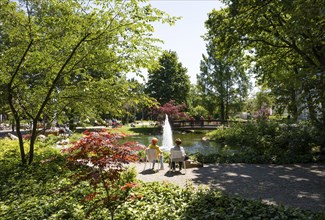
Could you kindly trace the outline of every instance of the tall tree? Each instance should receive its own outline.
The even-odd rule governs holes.
[[[127,92],[125,96],[126,98],[123,100],[122,105],[120,108],[120,112],[124,113],[123,114],[119,116],[123,116],[123,123],[128,123],[128,121],[132,119],[132,121],[136,119],[136,114],[141,111],[141,113],[151,107],[157,105],[157,103],[155,99],[147,96],[144,92],[144,85],[139,83],[138,81],[134,79],[129,79],[128,82]]]
[[[191,84],[189,94],[189,101],[188,105],[189,104],[188,108],[190,109],[196,107],[197,105],[201,105],[203,101],[202,102],[202,97],[201,92],[198,85],[196,84]]]
[[[209,30],[207,36],[214,36],[214,42],[218,48],[219,54],[235,57],[242,56],[242,52],[246,52],[246,61],[253,67],[255,72],[259,78],[261,83],[266,83],[274,81],[268,85],[273,89],[278,89],[279,83],[274,83],[283,74],[291,73],[290,78],[295,79],[294,88],[291,88],[292,92],[296,94],[290,103],[294,103],[298,96],[300,100],[300,106],[306,105],[308,107],[312,121],[316,124],[320,124],[325,128],[325,57],[324,30],[325,29],[324,16],[325,6],[323,0],[302,0],[266,1],[246,0],[242,1],[234,0],[226,0],[222,2],[229,6],[219,11],[213,11],[209,14],[209,18],[206,23]],[[278,74],[274,74],[277,70]]]
[[[173,100],[178,104],[187,103],[190,89],[190,83],[189,76],[185,73],[187,73],[187,69],[182,66],[178,59],[176,52],[170,51],[164,51],[162,55],[159,57],[158,64],[148,70],[148,82],[145,90],[148,95],[155,98],[161,105],[163,105]]]
[[[263,84],[269,88],[269,95],[273,96],[274,103],[275,111],[281,114],[286,110],[292,117],[292,119],[297,120],[302,111],[304,107],[300,104],[304,102],[301,98],[304,98],[300,95],[301,93],[301,83],[298,74],[293,74],[292,71],[281,68],[281,69],[274,71],[268,79]]]
[[[139,67],[147,67],[159,50],[153,43],[160,40],[150,37],[153,31],[152,22],[166,22],[172,24],[175,20],[163,12],[146,4],[138,4],[143,1],[100,0],[80,1],[69,0],[65,1],[56,0],[48,1],[28,0],[16,1],[0,0],[0,55],[0,84],[6,87],[4,97],[10,108],[15,121],[20,147],[22,164],[33,163],[34,145],[38,131],[36,125],[42,117],[52,118],[68,107],[82,109],[87,102],[90,104],[99,103],[97,97],[102,96],[113,99],[116,104],[121,99],[118,87],[122,85],[117,81],[125,72],[138,71]],[[29,153],[25,154],[20,126],[23,117],[32,120],[34,124],[30,141]]]
[[[200,65],[200,74],[197,75],[198,80],[201,90],[205,95],[205,99],[215,100],[219,108],[220,118],[222,121],[228,118],[230,112],[238,102],[243,102],[245,97],[247,96],[248,84],[248,79],[243,67],[242,66],[239,59],[234,60],[230,60],[226,57],[222,58],[218,58],[214,44],[212,43],[214,39],[206,39],[210,42],[207,45],[207,56],[203,55],[203,59]]]

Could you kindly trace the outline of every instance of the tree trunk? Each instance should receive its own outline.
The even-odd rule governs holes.
[[[293,88],[291,88],[291,90],[290,97],[291,101],[288,107],[291,115],[293,116],[294,121],[297,121],[298,119],[299,114],[298,111],[297,103],[296,90]]]
[[[21,155],[21,159],[22,165],[25,165],[27,163],[26,158],[26,157],[24,149],[24,145],[22,135],[20,128],[20,119],[17,113],[16,115],[15,113],[14,118],[15,116],[16,131],[19,142],[19,146]]]
[[[314,103],[313,102],[312,97],[308,96],[307,97],[307,105],[309,113],[309,116],[312,122],[318,124],[317,115],[315,109]]]
[[[22,165],[26,165],[27,161],[26,162],[26,157],[24,149],[24,144],[21,131],[20,128],[20,121],[19,117],[15,117],[16,125],[16,130],[19,141],[19,146],[21,155],[21,159]]]
[[[23,144],[24,145],[21,132],[20,129],[20,119],[18,111],[16,110],[14,106],[13,89],[12,87],[15,79],[23,62],[24,61],[27,54],[33,43],[33,40],[31,40],[28,45],[23,55],[20,60],[20,61],[11,77],[10,81],[7,86],[8,96],[8,103],[10,107],[10,109],[13,114],[14,118],[16,122],[16,130],[19,141],[19,144],[21,156],[21,160],[23,165],[26,165],[27,161],[26,162],[26,157]]]
[[[325,99],[323,102],[322,100],[321,106],[322,104],[321,109],[321,115],[322,121],[321,119],[322,126],[322,130],[325,131]]]
[[[325,75],[325,71],[323,68],[323,72],[320,75],[319,93],[320,99],[320,103],[321,107],[320,108],[321,118],[321,122],[323,131],[325,131],[325,78],[324,80]],[[321,62],[322,60],[322,66],[325,67],[325,58],[323,55]]]
[[[225,102],[225,119],[228,120],[229,118],[229,103],[228,94],[227,96],[227,100]]]
[[[15,120],[12,120],[11,122],[12,132],[16,131],[15,130]]]
[[[299,116],[298,104],[297,91],[298,90],[296,86],[296,77],[298,76],[299,72],[297,67],[294,67],[293,70],[296,76],[295,75],[294,83],[289,86],[290,98],[291,99],[288,106],[288,109],[290,113],[293,117],[294,121],[297,121]],[[301,104],[301,101],[300,102]],[[301,113],[301,110],[300,111]]]
[[[32,164],[34,156],[34,148],[37,135],[37,121],[38,121],[37,119],[33,119],[33,125],[31,135],[30,143],[29,160],[29,165]]]
[[[13,98],[11,93],[9,92],[8,98],[8,102],[12,113],[13,113],[15,124],[16,122],[16,130],[19,141],[19,146],[20,150],[21,158],[22,165],[25,165],[27,161],[26,162],[26,157],[24,149],[24,145],[22,135],[20,129],[20,119],[19,114],[16,110],[13,103]],[[8,90],[11,91],[11,86],[8,86]]]
[[[224,121],[225,119],[225,105],[223,99],[220,104],[220,106],[221,120]]]

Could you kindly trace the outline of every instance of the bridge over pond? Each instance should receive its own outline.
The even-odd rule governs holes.
[[[220,126],[227,126],[232,123],[238,123],[239,121],[220,120],[216,120],[214,119],[212,120],[175,120],[170,122],[173,129],[176,130],[213,130]]]

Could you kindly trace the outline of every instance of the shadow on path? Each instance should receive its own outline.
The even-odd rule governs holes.
[[[216,188],[221,190],[228,194],[234,195],[238,195],[245,198],[259,199],[267,203],[278,204],[312,210],[325,211],[325,164],[307,164],[285,165],[251,164],[208,164],[201,168],[191,168],[186,170],[186,174],[177,172],[173,173],[168,171],[168,164],[165,165],[165,170],[161,170],[155,173],[146,173],[147,171],[143,171],[143,165],[137,163],[136,168],[139,170],[138,179],[148,182],[157,181],[167,181],[184,187],[188,181],[192,182],[195,186],[202,185],[207,185],[212,188]]]
[[[193,170],[194,179],[192,178],[194,184],[201,184],[208,185],[212,188],[217,188],[229,194],[239,195],[246,198],[260,199],[267,203],[288,205],[294,207],[298,207],[313,210],[321,210],[325,211],[325,164],[308,164],[286,165],[265,165],[243,164],[221,164],[219,165],[208,165],[200,169]]]

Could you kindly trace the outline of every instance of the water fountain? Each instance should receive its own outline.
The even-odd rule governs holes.
[[[165,121],[163,127],[163,133],[162,146],[159,148],[163,151],[167,151],[168,153],[173,146],[173,140],[171,127],[169,123],[168,117],[166,114]],[[163,155],[161,155],[159,160],[160,164],[160,169],[164,169],[163,159]]]
[[[165,119],[165,121],[163,127],[163,134],[162,145],[161,150],[169,152],[170,150],[173,146],[173,136],[171,127],[169,123],[168,117],[166,114]]]

